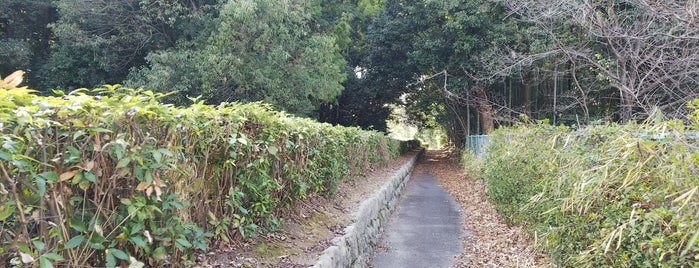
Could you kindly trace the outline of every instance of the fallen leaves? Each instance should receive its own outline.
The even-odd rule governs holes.
[[[462,208],[465,218],[463,223],[466,234],[464,240],[464,250],[457,260],[455,267],[556,267],[547,256],[535,248],[531,239],[522,233],[522,228],[518,226],[507,226],[495,210],[494,206],[488,202],[485,187],[481,181],[472,179],[463,173],[458,156],[449,151],[428,151],[425,156],[427,161],[422,161],[418,168],[429,170],[446,190],[453,195]]]

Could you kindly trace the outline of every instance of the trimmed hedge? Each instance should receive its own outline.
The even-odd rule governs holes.
[[[699,263],[699,141],[696,136],[699,126],[699,111],[691,116],[691,126],[685,126],[682,122],[658,120],[641,124],[591,126],[577,130],[543,124],[499,129],[492,135],[491,144],[487,151],[488,157],[483,166],[479,167],[477,162],[464,162],[472,170],[484,169],[483,177],[487,185],[488,195],[507,222],[526,225],[540,245],[562,266],[571,267],[696,267]]]
[[[18,262],[48,265],[100,266],[133,265],[159,266],[187,262],[193,251],[213,242],[225,243],[273,230],[280,224],[279,216],[300,200],[316,194],[332,195],[341,178],[360,173],[371,165],[390,160],[408,147],[377,132],[363,131],[357,128],[337,127],[277,112],[262,103],[208,105],[198,102],[186,108],[162,104],[157,100],[165,95],[115,86],[91,90],[83,89],[53,97],[38,97],[27,89],[0,89],[0,211],[2,246],[0,250],[0,266]]]

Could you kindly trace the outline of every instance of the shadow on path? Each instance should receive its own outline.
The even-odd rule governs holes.
[[[456,201],[440,186],[431,174],[427,173],[413,174],[404,191],[397,208],[386,228],[379,246],[368,266],[376,268],[402,268],[451,267],[456,257],[462,250],[462,228],[460,208]]]

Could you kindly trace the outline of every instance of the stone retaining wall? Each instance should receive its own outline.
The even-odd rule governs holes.
[[[410,176],[417,159],[422,153],[422,151],[413,156],[413,158],[396,171],[384,185],[369,198],[362,202],[354,215],[352,224],[345,228],[343,236],[334,238],[331,246],[324,251],[318,259],[313,268],[361,268],[365,267],[375,244],[376,244],[385,225],[395,207],[404,187]]]

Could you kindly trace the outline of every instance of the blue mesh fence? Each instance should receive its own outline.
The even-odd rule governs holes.
[[[490,138],[490,136],[486,135],[471,135],[467,136],[467,149],[480,157],[484,159],[487,158],[486,152],[485,150],[489,144]]]

